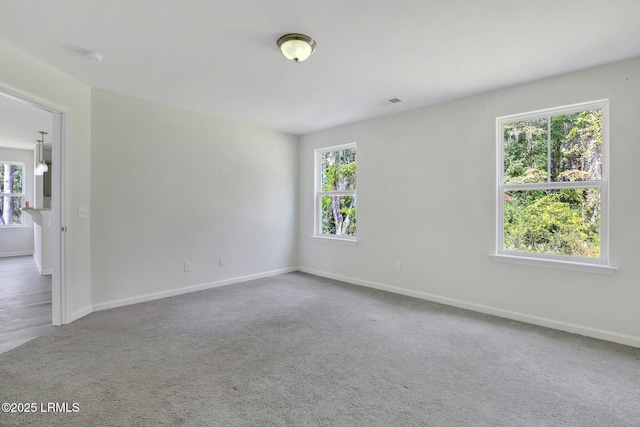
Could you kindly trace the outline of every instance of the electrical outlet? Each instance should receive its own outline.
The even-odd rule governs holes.
[[[78,218],[86,218],[88,215],[88,208],[85,206],[78,206]]]
[[[190,261],[186,261],[185,263],[184,261],[184,272],[191,272],[192,270],[192,263]]]
[[[398,261],[396,261],[394,265],[394,271],[397,272],[401,272],[401,263]]]
[[[226,261],[225,257],[220,257],[219,260],[219,266],[224,267],[226,265]]]

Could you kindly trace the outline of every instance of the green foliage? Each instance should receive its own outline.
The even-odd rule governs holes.
[[[356,191],[356,171],[357,165],[355,148],[323,153],[321,161],[322,171],[322,179],[321,188],[323,192]],[[349,195],[324,195],[321,200],[322,205],[321,234],[356,236],[356,197]]]
[[[504,126],[504,161],[505,183],[540,182],[545,182],[547,179],[547,155],[548,151],[547,146],[547,121],[545,117],[541,119],[530,120],[519,122],[509,123]],[[536,171],[536,175],[532,175],[531,171]],[[529,179],[524,178],[528,175]]]
[[[600,180],[602,173],[602,110],[588,110],[576,113],[510,123],[504,125],[504,184],[555,181],[562,181],[568,172],[575,180]],[[571,174],[572,171],[582,171],[584,175]]]
[[[505,124],[504,129],[504,184],[599,181],[602,177],[602,110],[589,110],[580,112]],[[600,254],[600,196],[597,188],[586,187],[561,190],[515,190],[504,192],[504,249],[517,251],[598,258]]]
[[[583,189],[522,191],[510,191],[505,194],[504,225],[504,249],[509,250],[537,253],[578,256],[596,258],[600,256],[600,215],[599,204],[593,204],[590,200],[599,198],[595,188]]]

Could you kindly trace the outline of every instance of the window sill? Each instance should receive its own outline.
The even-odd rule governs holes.
[[[349,239],[337,237],[333,237],[323,236],[312,235],[311,238],[320,241],[329,242],[333,242],[341,244],[353,245],[357,245],[358,241],[355,239]]]
[[[25,229],[30,228],[29,226],[25,225],[20,225],[16,226],[0,226],[0,230],[21,230]]]
[[[569,261],[554,260],[537,258],[533,258],[510,255],[498,254],[490,254],[490,257],[495,261],[499,262],[517,264],[566,270],[573,271],[610,275],[614,274],[618,268],[607,265],[592,264]]]

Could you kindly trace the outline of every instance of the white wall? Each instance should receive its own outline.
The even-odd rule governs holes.
[[[94,89],[93,93],[92,164],[92,261],[94,308],[100,309],[176,293],[294,268],[297,264],[296,256],[297,230],[297,139],[293,136]],[[192,273],[183,272],[183,261],[192,261]],[[218,266],[218,257],[226,257],[226,267]]]
[[[93,305],[102,308],[164,292],[172,292],[300,266],[304,270],[625,343],[640,346],[640,249],[638,166],[640,151],[635,124],[640,112],[640,59],[630,60],[400,114],[305,135],[296,147],[295,137],[100,91],[91,88],[0,40],[0,83],[65,108],[69,113],[66,156],[67,309],[72,319],[88,312]],[[611,276],[493,263],[488,256],[494,249],[495,199],[495,117],[609,97],[611,118],[611,260],[620,270]],[[352,142],[359,143],[358,206],[358,246],[340,245],[310,239],[313,227],[313,148]],[[91,220],[76,218],[77,206],[88,206]],[[183,274],[182,261],[191,260],[194,271]],[[226,267],[216,266],[219,255],[228,258]],[[402,262],[402,273],[393,272],[394,261]],[[296,206],[299,220],[296,241]]]
[[[33,224],[30,215],[23,213],[23,227],[14,227],[0,228],[0,257],[27,255],[32,254],[34,249]],[[24,178],[23,184],[25,197],[23,201],[23,205],[27,200],[34,207],[34,153],[32,150],[12,149],[12,148],[0,147],[0,162],[5,161],[13,161],[25,163]]]
[[[378,119],[348,125],[303,136],[299,152],[299,264],[303,270],[381,288],[624,343],[640,346],[640,229],[638,222],[640,208],[638,118],[640,114],[640,58],[638,58]],[[495,249],[495,168],[496,160],[495,117],[598,99],[610,98],[611,204],[611,261],[620,270],[611,276],[492,262],[489,256]],[[358,245],[351,246],[310,239],[313,229],[313,149],[349,142],[358,141]],[[394,261],[401,261],[402,273],[393,272]]]
[[[91,92],[90,87],[4,42],[0,39],[0,83],[19,91],[64,108],[68,111],[65,163],[66,187],[66,216],[64,222],[68,228],[66,235],[67,244],[66,261],[66,300],[67,322],[86,313],[91,306],[91,291],[90,218],[77,219],[77,206],[89,206],[90,197],[91,101]]]

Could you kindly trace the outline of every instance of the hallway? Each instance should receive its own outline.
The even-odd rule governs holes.
[[[0,258],[0,354],[8,351],[44,334],[53,328],[51,310],[52,310],[51,297],[52,275],[40,276],[32,256],[13,257]]]

